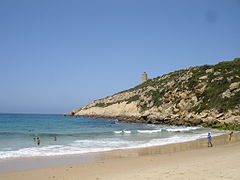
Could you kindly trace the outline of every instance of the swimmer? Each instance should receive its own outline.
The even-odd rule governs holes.
[[[40,143],[40,139],[41,138],[37,137],[37,144],[39,147]]]

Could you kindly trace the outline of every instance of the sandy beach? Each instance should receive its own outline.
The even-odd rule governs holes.
[[[73,163],[72,165],[48,167],[37,169],[4,173],[0,173],[0,180],[26,180],[30,179],[39,180],[49,179],[60,180],[76,180],[80,179],[85,180],[94,180],[98,179],[107,180],[117,180],[136,179],[141,180],[184,179],[192,179],[196,180],[211,179],[231,179],[236,180],[240,179],[240,134],[235,132],[230,142],[227,134],[213,138],[213,147],[208,149],[206,139],[200,139],[195,141],[148,148],[121,150],[104,153],[100,154],[102,161],[79,164]]]

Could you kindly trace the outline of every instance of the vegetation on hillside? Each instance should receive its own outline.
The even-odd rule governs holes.
[[[144,111],[154,106],[156,107],[160,106],[163,102],[162,98],[168,93],[179,91],[187,91],[195,94],[199,102],[202,102],[194,106],[189,110],[192,112],[199,113],[205,110],[216,109],[219,113],[224,112],[230,109],[240,106],[240,91],[236,91],[230,96],[223,97],[223,93],[229,90],[229,87],[232,83],[240,81],[240,58],[237,58],[232,61],[221,62],[215,65],[207,65],[192,67],[186,69],[173,72],[149,80],[135,87],[121,92],[117,94],[120,94],[130,92],[136,92],[136,94],[129,98],[111,102],[105,103],[98,103],[94,106],[102,107],[106,107],[110,105],[123,102],[130,103],[134,101],[139,101],[140,107],[142,111]],[[195,88],[204,83],[206,86],[203,92],[199,93],[199,91]],[[174,97],[173,102],[177,104],[181,101],[181,97]]]

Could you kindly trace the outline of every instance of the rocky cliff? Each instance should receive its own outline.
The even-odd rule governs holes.
[[[221,62],[215,65],[208,65],[192,67],[174,72],[149,80],[133,88],[96,101],[79,109],[72,111],[71,114],[75,116],[101,117],[108,118],[112,118],[132,122],[143,122],[159,124],[188,125],[211,125],[228,124],[240,125],[240,58],[237,58],[232,61]]]

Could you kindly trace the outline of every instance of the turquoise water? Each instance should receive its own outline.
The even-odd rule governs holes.
[[[193,140],[204,137],[205,138],[210,129],[199,127],[180,127],[170,126],[154,125],[138,123],[127,123],[115,120],[107,119],[101,119],[77,117],[66,117],[59,115],[48,115],[26,114],[0,114],[0,158],[26,157],[37,156],[47,156],[84,153],[105,151],[117,149],[135,148],[152,146]],[[220,135],[225,131],[211,130],[212,135]],[[39,146],[33,141],[33,137],[40,137],[41,142]],[[55,136],[58,141],[53,141]]]

